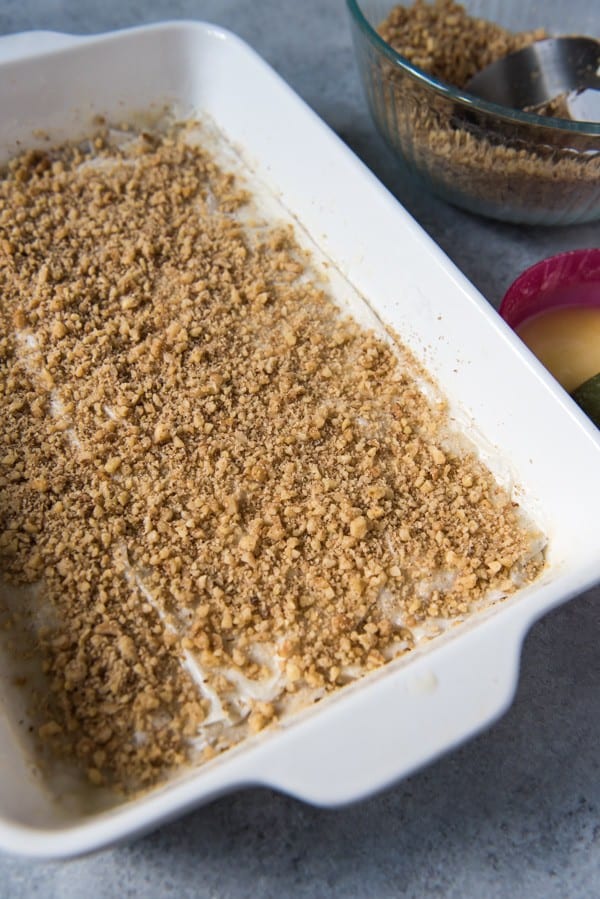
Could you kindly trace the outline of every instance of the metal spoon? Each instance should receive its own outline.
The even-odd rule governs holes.
[[[600,122],[600,41],[593,38],[581,37],[560,37],[538,41],[523,49],[510,54],[493,63],[475,75],[466,86],[466,90],[482,99],[513,108],[535,112],[544,108],[551,101],[560,100],[561,112],[555,113],[560,117],[568,117],[579,121]]]

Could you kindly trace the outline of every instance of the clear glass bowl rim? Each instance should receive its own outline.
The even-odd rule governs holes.
[[[368,21],[361,9],[359,0],[346,0],[347,7],[351,16],[369,42],[392,63],[400,69],[406,70],[410,75],[439,94],[443,95],[453,102],[458,102],[485,113],[494,115],[502,119],[522,124],[556,130],[557,132],[600,136],[600,123],[574,121],[555,117],[543,116],[521,111],[483,100],[438,79],[411,63],[386,42],[381,37]]]

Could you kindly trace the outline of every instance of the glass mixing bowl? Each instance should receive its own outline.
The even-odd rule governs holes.
[[[384,0],[346,0],[352,22],[354,43],[363,85],[375,124],[402,165],[427,187],[454,205],[497,219],[519,223],[558,225],[600,220],[600,123],[584,123],[518,111],[479,99],[432,76],[410,63],[381,38],[376,30],[395,4]],[[521,0],[466,0],[463,4],[469,12],[517,32],[543,27],[550,35],[579,34],[598,38],[598,0],[547,0],[542,4],[526,4]],[[403,6],[412,6],[412,0],[404,0]]]

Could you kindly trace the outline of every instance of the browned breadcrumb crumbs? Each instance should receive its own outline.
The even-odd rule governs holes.
[[[433,3],[417,0],[410,6],[395,6],[379,29],[381,36],[412,63],[435,77],[462,89],[475,74],[498,59],[547,37],[546,31],[542,28],[526,32],[514,33],[493,22],[470,15],[462,5],[452,0],[437,0]]]
[[[443,197],[473,211],[506,220],[548,223],[574,221],[596,209],[600,200],[600,156],[597,137],[575,132],[559,135],[555,130],[523,124],[456,104],[381,57],[371,54],[362,58],[375,117],[388,140],[410,167],[425,176]],[[454,0],[416,1],[412,4],[395,6],[378,28],[380,36],[411,63],[444,82],[463,90],[471,77],[496,60],[549,35],[543,28],[515,34],[495,23],[469,15],[465,8]],[[565,114],[564,102],[559,98],[532,111],[549,116]]]
[[[27,152],[10,162],[0,184],[0,448],[0,559],[3,579],[13,585],[39,585],[40,601],[53,615],[36,636],[49,686],[38,736],[56,755],[77,759],[91,783],[129,789],[147,786],[186,761],[209,757],[278,718],[294,694],[314,699],[412,647],[414,626],[428,619],[462,616],[491,591],[513,592],[517,583],[534,579],[543,563],[513,503],[473,454],[461,457],[448,446],[443,409],[433,409],[390,346],[342,315],[310,275],[290,228],[251,233],[235,216],[247,199],[232,175],[219,170],[208,151],[190,143],[186,126],[158,134],[134,134],[118,147],[101,135],[85,146],[65,145],[51,152]],[[202,690],[191,673],[195,663],[206,679]]]

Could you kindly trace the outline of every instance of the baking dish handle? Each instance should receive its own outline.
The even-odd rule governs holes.
[[[521,649],[527,626],[517,614],[509,622],[496,615],[457,637],[452,636],[432,654],[426,652],[392,674],[389,670],[361,685],[350,695],[334,697],[327,714],[308,716],[294,735],[295,721],[281,736],[283,744],[289,739],[289,753],[274,741],[266,749],[257,781],[323,807],[334,806],[365,797],[408,775],[491,724],[506,710],[513,698],[518,678]]]
[[[49,31],[28,31],[4,35],[0,35],[0,62],[6,62],[56,50],[61,50],[85,39],[85,37]]]

